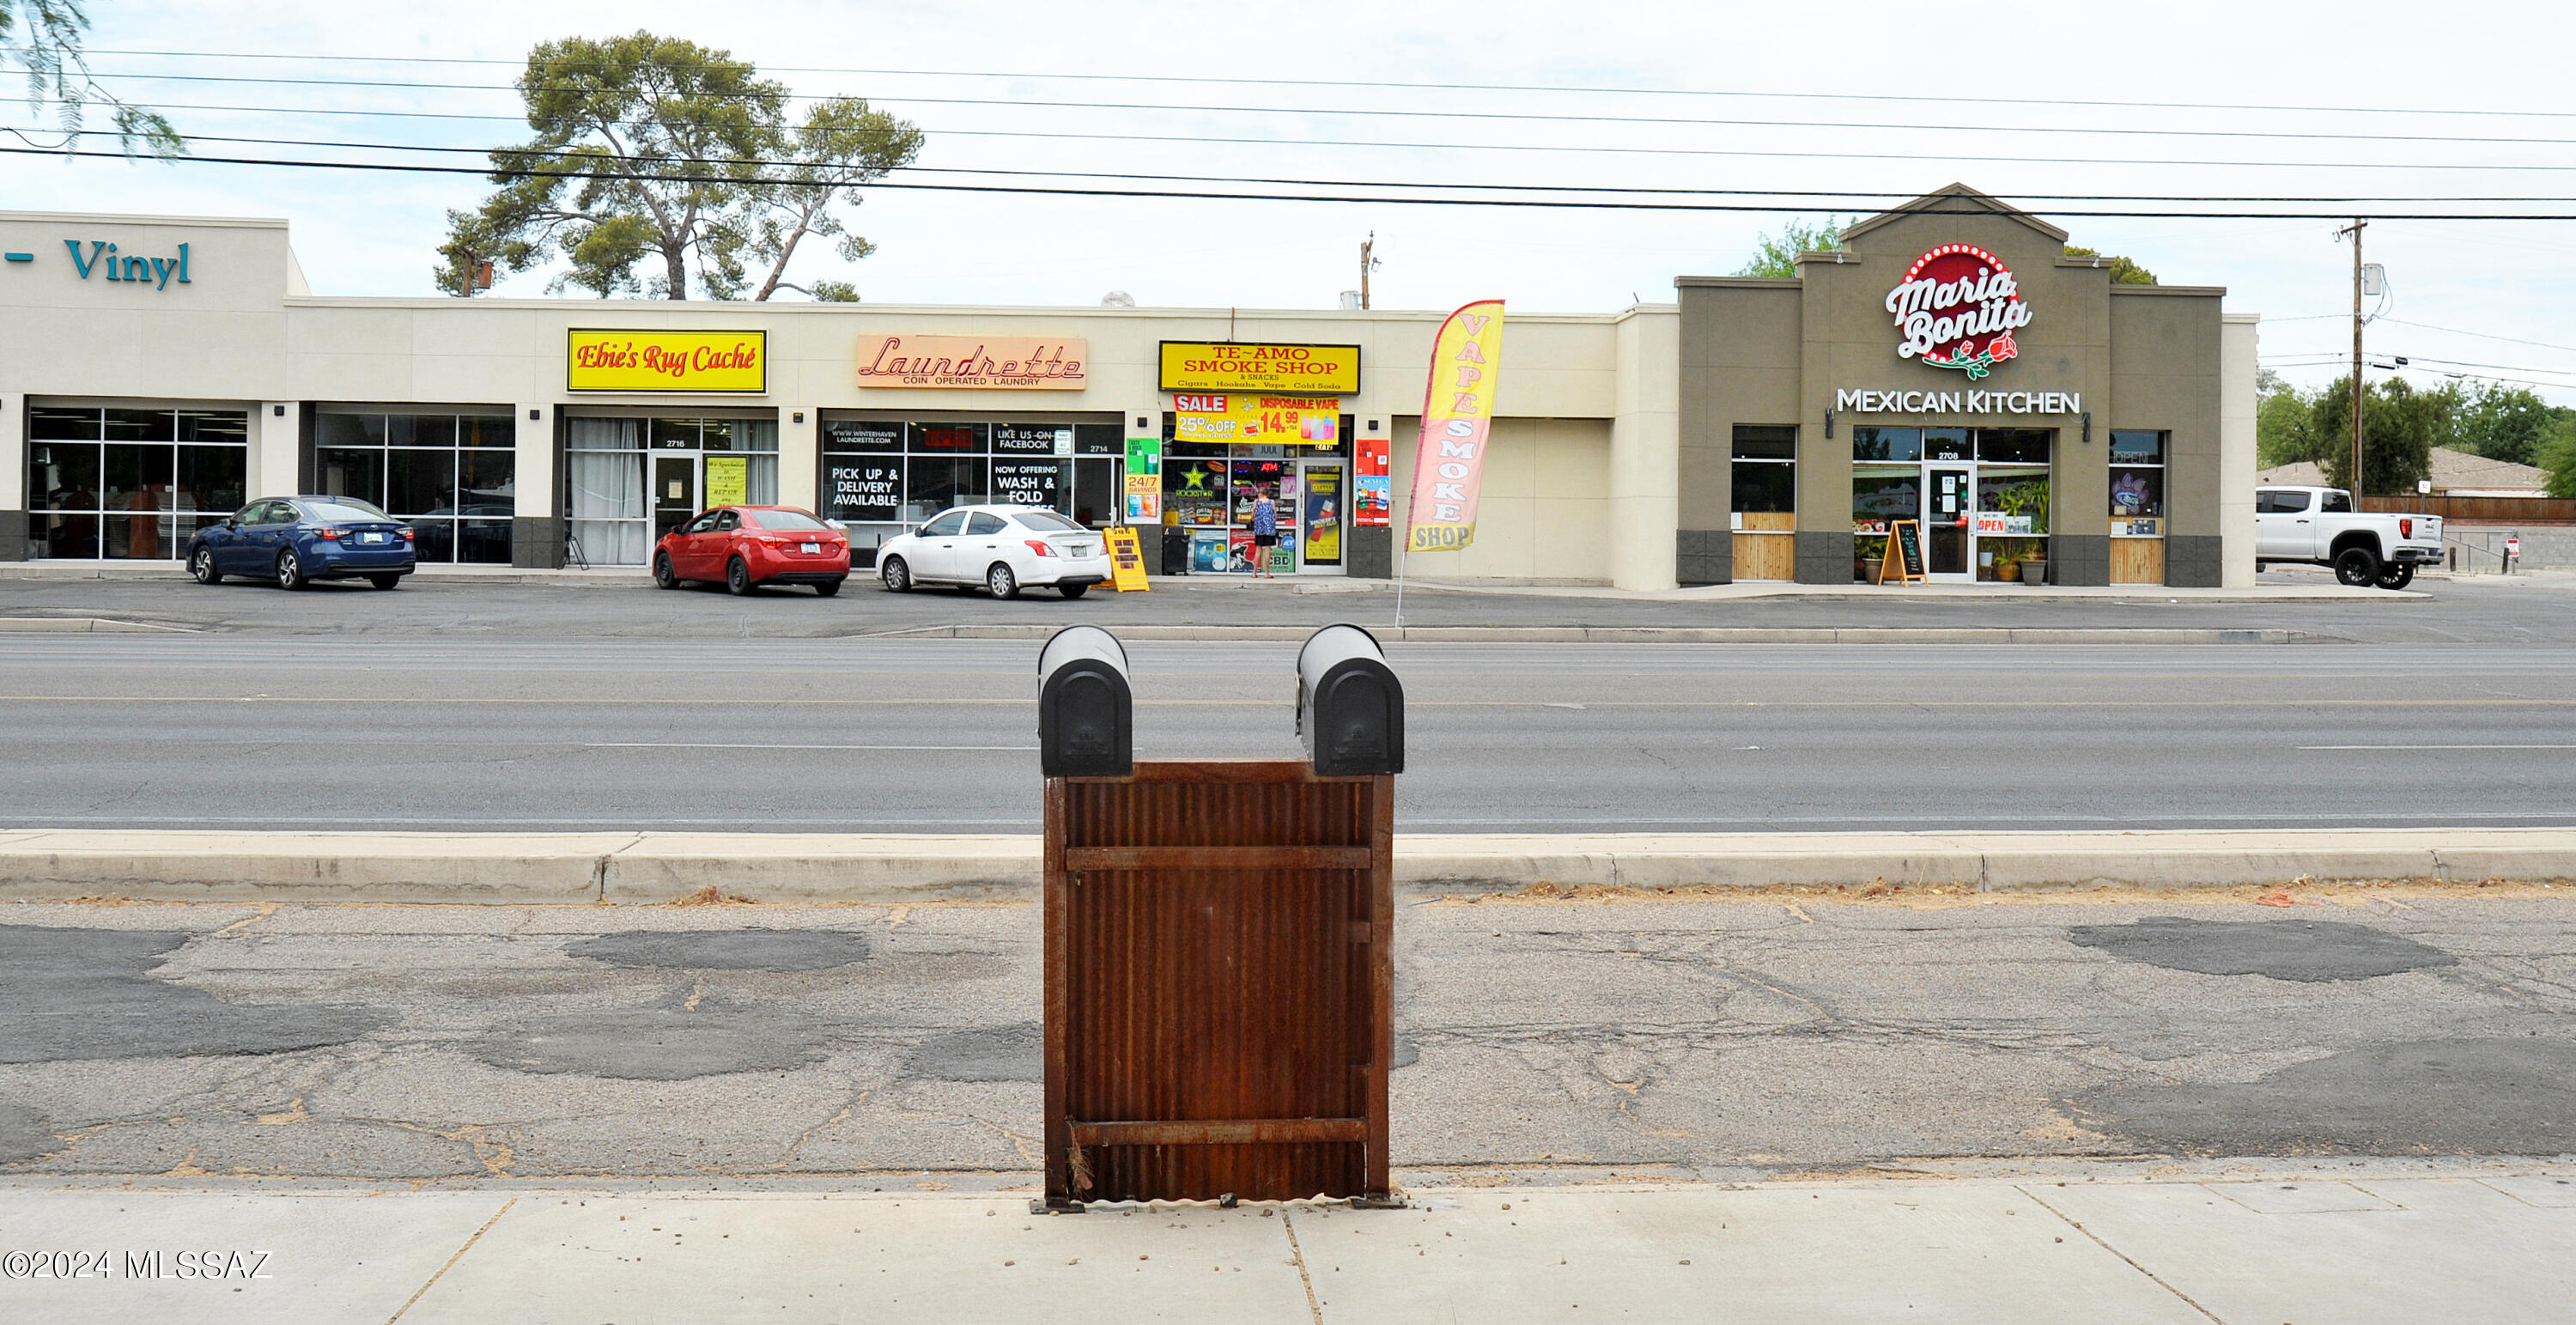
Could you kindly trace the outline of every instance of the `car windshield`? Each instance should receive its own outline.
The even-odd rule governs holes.
[[[784,510],[745,511],[746,516],[759,527],[772,530],[819,530],[829,528],[821,520],[800,511]]]
[[[1085,527],[1051,511],[1041,510],[1017,512],[1014,518],[1024,527],[1044,532],[1079,531]]]
[[[370,504],[354,499],[343,499],[332,501],[311,501],[299,503],[307,518],[328,522],[387,521],[390,517]]]

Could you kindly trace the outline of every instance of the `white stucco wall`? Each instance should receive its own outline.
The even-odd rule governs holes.
[[[2254,477],[2257,460],[2257,406],[2258,314],[2223,314],[2221,331],[2220,472],[2220,519],[2223,554],[2222,579],[2223,588],[2251,588],[2255,583],[2255,544]]]

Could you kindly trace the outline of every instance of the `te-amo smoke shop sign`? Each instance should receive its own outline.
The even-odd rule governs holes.
[[[1225,342],[1217,343],[1161,341],[1158,388],[1167,392],[1266,392],[1341,395],[1356,394],[1360,389],[1361,346]]]

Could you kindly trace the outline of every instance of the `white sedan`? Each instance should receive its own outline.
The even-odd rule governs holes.
[[[1046,508],[1003,504],[959,507],[945,511],[916,529],[886,540],[878,550],[877,565],[882,584],[890,591],[906,592],[917,584],[980,586],[996,599],[1011,599],[1024,587],[1054,587],[1067,598],[1080,598],[1092,585],[1109,581],[1113,570],[1103,535]]]

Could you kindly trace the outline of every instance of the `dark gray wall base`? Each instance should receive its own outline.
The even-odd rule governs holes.
[[[2223,586],[2223,537],[2216,535],[2169,535],[2165,541],[2165,584],[2171,587],[2215,588]]]
[[[1344,563],[1346,576],[1353,578],[1390,579],[1394,576],[1393,553],[1393,532],[1391,527],[1352,527],[1344,531]]]
[[[22,511],[0,511],[0,562],[28,561],[30,552],[27,539],[28,521],[27,513]]]
[[[1796,582],[1804,584],[1848,584],[1854,582],[1853,560],[1855,553],[1854,534],[1844,531],[1814,531],[1800,530],[1795,533]]]
[[[1677,581],[1683,586],[1728,584],[1732,582],[1732,531],[1727,529],[1711,530],[1677,530]]]
[[[515,517],[512,523],[512,567],[527,569],[558,569],[566,566],[566,521],[560,517]]]
[[[2059,586],[2103,586],[2109,583],[2109,538],[2107,534],[2095,535],[2057,534],[2048,541],[2050,583]]]

